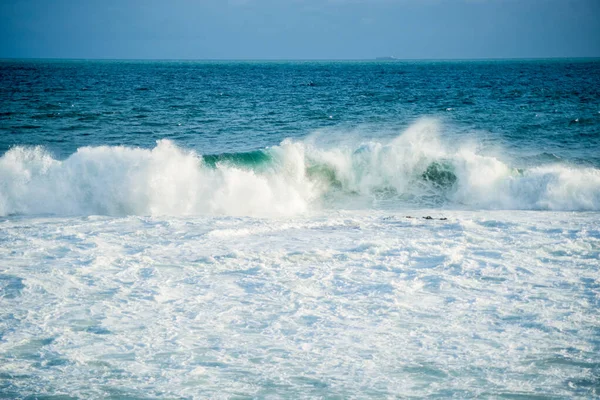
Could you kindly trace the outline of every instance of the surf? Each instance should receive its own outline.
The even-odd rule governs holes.
[[[451,143],[440,134],[444,126],[434,119],[421,119],[392,139],[346,140],[323,143],[311,136],[301,140],[286,139],[279,145],[250,152],[207,155],[179,147],[169,140],[159,140],[153,149],[118,146],[83,147],[63,160],[56,159],[43,147],[15,146],[0,157],[0,215],[22,214],[87,215],[202,215],[275,216],[294,215],[317,209],[343,209],[359,197],[365,207],[375,207],[382,201],[396,206],[476,209],[600,211],[600,169],[555,162],[517,168],[500,156],[484,155],[469,143]]]

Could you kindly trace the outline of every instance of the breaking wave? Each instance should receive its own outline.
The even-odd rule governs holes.
[[[41,147],[13,147],[0,158],[0,215],[18,214],[103,215],[287,215],[301,213],[316,207],[344,207],[345,200],[357,197],[377,201],[383,199],[412,206],[437,206],[479,209],[600,210],[600,170],[554,163],[519,170],[498,158],[479,154],[472,147],[445,143],[440,139],[438,122],[431,120],[421,120],[392,140],[346,144],[324,145],[308,139],[302,141],[286,140],[277,146],[255,152],[204,156],[178,147],[168,140],[160,140],[154,149],[103,146],[82,148],[64,160],[55,159]]]

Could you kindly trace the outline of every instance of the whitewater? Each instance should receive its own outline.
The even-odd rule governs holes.
[[[213,217],[16,217],[0,220],[2,316],[0,387],[4,397],[65,396],[80,398],[235,398],[394,397],[525,397],[590,398],[598,395],[599,338],[598,259],[600,252],[600,226],[597,213],[506,212],[406,210],[398,212],[356,210],[319,212],[287,218]],[[443,221],[423,219],[428,216],[449,218]]]
[[[415,205],[440,205],[452,208],[562,210],[567,211],[600,211],[600,170],[559,164],[540,165],[525,169],[515,168],[495,157],[482,155],[469,146],[444,143],[439,138],[440,122],[424,118],[388,142],[329,143],[320,145],[314,140],[284,140],[281,144],[253,154],[228,154],[209,157],[208,162],[197,152],[180,148],[168,140],[160,140],[154,149],[106,146],[81,148],[63,161],[56,160],[41,147],[14,147],[0,158],[0,215],[19,214],[100,215],[238,215],[255,216],[294,215],[318,207],[344,207],[343,199],[362,197],[368,207],[381,202]],[[336,202],[324,201],[336,197]]]

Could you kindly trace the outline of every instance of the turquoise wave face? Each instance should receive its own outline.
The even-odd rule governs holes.
[[[218,164],[226,164],[243,168],[261,169],[261,167],[265,167],[268,163],[272,161],[272,158],[268,152],[261,150],[256,150],[258,151],[235,153],[227,153],[211,155],[203,155],[202,158],[205,164],[213,168],[216,168]]]

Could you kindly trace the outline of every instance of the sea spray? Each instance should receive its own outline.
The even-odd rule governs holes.
[[[440,133],[442,125],[434,119],[421,119],[395,138],[387,141],[373,140],[322,146],[313,140],[285,140],[279,145],[255,152],[204,157],[193,151],[180,148],[168,140],[159,140],[153,150],[120,146],[83,147],[63,161],[55,159],[41,147],[13,147],[0,158],[0,214],[117,215],[235,215],[268,216],[299,214],[316,207],[344,208],[349,201],[358,197],[370,200],[384,199],[399,206],[438,206],[479,209],[600,210],[600,170],[559,164],[541,165],[522,170],[512,167],[500,158],[479,154],[472,145],[443,142]]]
[[[304,178],[302,163],[303,157],[286,150],[282,158],[283,164],[276,163],[269,170],[259,174],[251,169],[220,163],[213,167],[205,165],[202,158],[191,151],[182,150],[169,141],[161,140],[153,150],[123,147],[84,147],[63,161],[55,160],[41,148],[16,147],[8,151],[0,160],[0,211],[1,215],[14,214],[42,214],[46,213],[68,215],[94,214],[111,215],[185,215],[208,214],[246,215],[280,215],[305,211],[313,195],[312,183]]]

